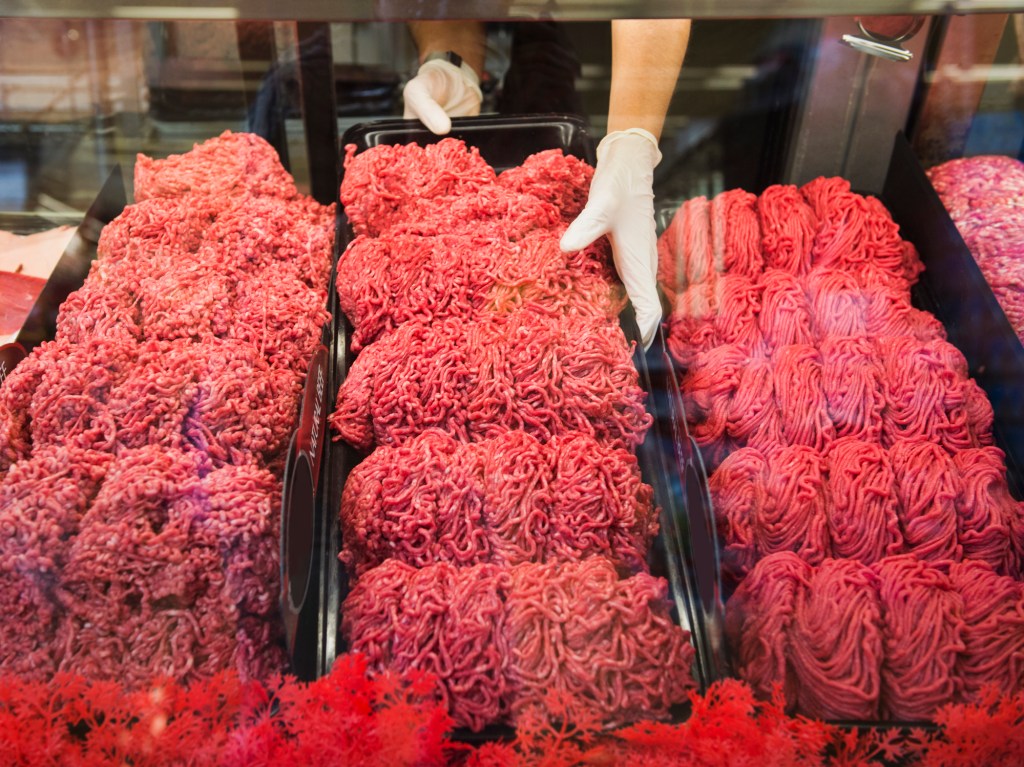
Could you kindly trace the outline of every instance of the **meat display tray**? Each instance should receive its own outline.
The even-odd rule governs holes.
[[[969,375],[977,381],[992,403],[994,414],[993,434],[996,445],[1005,452],[1009,488],[1017,499],[1022,499],[1024,456],[1024,349],[905,137],[901,133],[896,140],[882,191],[877,195],[899,226],[902,237],[915,245],[925,268],[911,292],[913,306],[936,316],[946,329],[948,340],[966,356]],[[705,518],[691,521],[691,540],[693,584],[701,609],[694,627],[702,635],[694,641],[708,649],[704,660],[718,678],[731,675],[731,660],[724,639],[723,605],[730,595],[721,568],[721,550],[716,539],[713,510],[698,446],[689,437],[684,417],[675,429],[684,446],[676,450],[685,456],[688,444],[694,471],[686,497],[691,518],[704,512]],[[859,729],[936,728],[932,722],[836,721],[838,725]],[[677,206],[658,209],[659,233],[670,222]],[[698,540],[705,532],[715,551],[708,556]],[[665,354],[666,375],[674,379],[674,362]],[[683,412],[681,398],[675,412]]]
[[[716,678],[717,668],[706,660],[715,656],[706,641],[714,633],[698,627],[703,625],[702,601],[696,588],[691,545],[695,521],[702,526],[708,515],[703,511],[690,512],[687,501],[707,487],[697,482],[699,457],[675,426],[683,423],[672,368],[666,364],[663,337],[645,354],[638,343],[633,356],[654,422],[637,453],[643,479],[654,488],[655,502],[661,510],[660,529],[648,556],[652,573],[668,579],[674,620],[690,632],[696,651],[695,678],[702,691]],[[316,657],[318,676],[328,673],[336,657],[347,649],[340,634],[340,610],[349,589],[347,574],[337,557],[342,545],[338,518],[343,489],[349,473],[363,455],[342,441],[326,440],[323,446],[323,487],[317,491],[317,552],[313,557],[320,571],[320,635],[295,648],[295,655],[306,653]],[[594,144],[578,118],[546,115],[535,117],[454,119],[451,135],[479,149],[481,154],[498,172],[520,164],[531,154],[553,147],[594,163]],[[359,150],[386,143],[432,143],[441,139],[412,121],[390,120],[353,126],[342,137],[341,145],[355,144]],[[333,412],[336,393],[354,359],[348,343],[352,329],[337,305],[336,293],[332,292],[333,337],[330,344],[327,377],[327,412]],[[339,210],[336,249],[340,254],[354,236],[343,213]],[[639,335],[631,308],[627,307],[619,321],[627,338],[634,341]],[[477,734],[459,732],[458,737],[477,739],[507,735],[507,728],[495,726]],[[674,712],[680,719],[687,713],[683,705]],[[713,556],[713,541],[704,550]]]

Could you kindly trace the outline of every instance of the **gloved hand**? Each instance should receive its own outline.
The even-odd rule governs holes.
[[[607,134],[597,147],[597,162],[586,206],[559,241],[563,251],[580,250],[606,234],[610,236],[615,266],[634,308],[644,348],[650,347],[662,317],[662,310],[657,287],[657,243],[653,199],[653,169],[662,158],[655,137],[645,129],[631,129]]]
[[[451,130],[451,116],[473,116],[479,114],[482,98],[478,77],[471,67],[465,65],[458,67],[446,60],[434,59],[421,65],[416,76],[405,85],[403,92],[405,118],[419,118],[431,132],[441,135],[446,134]]]

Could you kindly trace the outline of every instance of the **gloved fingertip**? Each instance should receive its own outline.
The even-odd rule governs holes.
[[[560,247],[563,252],[577,251],[587,247],[605,233],[601,225],[588,216],[584,210],[567,228],[560,240]]]
[[[423,121],[427,128],[433,133],[437,135],[445,135],[451,132],[451,120],[447,115],[442,113],[442,116],[435,116],[428,118],[424,118]]]
[[[662,314],[660,309],[637,312],[637,324],[640,331],[641,341],[644,349],[647,350],[651,347],[662,319]]]

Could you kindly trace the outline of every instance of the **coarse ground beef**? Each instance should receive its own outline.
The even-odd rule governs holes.
[[[13,464],[0,482],[0,590],[5,608],[5,620],[0,623],[0,666],[11,672],[34,679],[47,679],[55,671],[60,649],[53,642],[61,616],[54,592],[67,561],[68,541],[78,531],[80,519],[97,491],[113,458],[108,454],[81,451],[63,446],[50,446],[36,450],[32,457]]]
[[[340,612],[347,649],[367,654],[374,668],[417,669],[439,675],[446,703],[456,723],[473,729],[525,717],[556,695],[570,716],[595,713],[608,724],[666,715],[692,685],[693,647],[670,613],[666,582],[643,572],[656,524],[651,488],[642,483],[634,453],[651,423],[629,345],[616,319],[625,302],[610,269],[607,240],[577,253],[562,254],[558,239],[586,201],[591,168],[559,151],[542,152],[496,178],[474,150],[451,139],[426,147],[373,147],[358,155],[350,146],[340,196],[357,237],[339,264],[339,302],[354,327],[351,348],[359,352],[342,385],[330,421],[339,436],[360,449],[377,448],[350,472],[342,498],[343,560],[356,580]]]
[[[237,633],[240,617],[247,615],[266,618],[276,604],[277,587],[276,500],[279,484],[264,471],[241,467],[214,469],[202,454],[148,446],[119,455],[69,546],[67,564],[61,575],[58,597],[66,615],[59,640],[65,643],[59,666],[98,678],[119,677],[132,686],[146,682],[155,672],[186,680],[232,666],[247,677],[250,671],[239,654]],[[264,652],[278,654],[270,644]]]
[[[243,274],[259,275],[270,266],[287,266],[307,287],[320,289],[327,284],[330,273],[336,210],[334,205],[322,205],[309,198],[284,199],[276,197],[254,195],[241,197],[219,212],[196,249],[196,260]]]
[[[441,197],[459,197],[475,192],[485,185],[493,185],[496,179],[494,171],[473,147],[468,150],[460,140],[447,138],[430,145],[383,145],[358,154],[354,145],[345,146],[344,173],[340,191],[340,199],[350,223],[356,233],[377,235],[404,218],[411,218],[403,208],[409,204]]]
[[[234,288],[239,275],[216,264],[189,259],[176,261],[163,272],[140,278],[137,296],[143,337],[148,340],[173,340],[178,338],[199,341],[213,337],[222,338],[227,335],[231,323]]]
[[[509,569],[486,564],[461,569],[443,562],[417,569],[391,559],[365,573],[349,594],[342,609],[342,632],[353,651],[366,653],[373,668],[416,669],[437,674],[455,723],[478,730],[487,724],[515,718],[532,707],[543,707],[551,690],[564,695],[573,717],[575,705],[611,724],[641,717],[666,717],[670,706],[683,700],[693,684],[690,670],[693,654],[686,631],[674,623],[670,615],[666,581],[642,573],[620,581],[614,565],[598,556],[578,562],[518,565]]]
[[[498,174],[498,183],[505,187],[537,198],[553,204],[561,213],[561,217],[567,222],[572,221],[581,212],[587,201],[590,186],[593,176],[593,167],[586,162],[564,152],[560,149],[551,149],[532,154],[520,165],[508,169]]]
[[[162,268],[169,261],[196,253],[208,228],[229,202],[209,197],[189,197],[185,198],[162,198],[143,201],[127,206],[124,211],[104,227],[100,234],[97,248],[99,257],[106,263],[129,262],[136,266],[147,265],[150,270]]]
[[[327,308],[327,291],[323,288],[310,288],[290,264],[279,262],[269,265],[256,275],[242,277],[234,286],[234,300],[230,325],[227,330],[226,338],[245,342],[257,350],[266,361],[270,369],[290,371],[298,379],[304,379],[307,369],[316,347],[320,344],[322,328],[331,318]]]
[[[169,352],[183,369],[191,370],[197,385],[182,426],[186,442],[209,458],[215,465],[257,463],[279,459],[285,449],[297,416],[301,390],[300,381],[291,370],[270,368],[259,350],[243,341],[212,339],[204,343],[174,346]]]
[[[291,176],[282,166],[275,149],[256,134],[224,131],[220,136],[195,145],[189,152],[160,159],[154,159],[141,154],[137,155],[134,173],[134,192],[136,201],[143,201],[153,198],[180,198],[191,195],[206,195],[227,200],[245,193],[292,199],[298,194]]]
[[[462,234],[426,235],[388,233],[379,237],[357,237],[340,257],[338,271],[346,276],[337,285],[340,307],[354,327],[350,346],[355,352],[407,321],[449,318],[475,319],[491,312],[512,312],[525,305],[533,307],[547,306],[568,313],[585,314],[607,320],[614,318],[622,308],[621,290],[617,287],[611,272],[606,240],[567,255],[557,245],[562,228],[551,230],[538,230],[515,242],[486,230]]]
[[[342,559],[357,575],[391,557],[418,567],[445,560],[462,566],[486,562],[509,565],[532,561],[568,561],[594,555],[606,556],[626,573],[645,570],[647,553],[658,524],[652,502],[653,488],[642,482],[636,458],[626,450],[608,448],[581,434],[555,438],[545,444],[518,430],[468,445],[438,431],[428,431],[399,447],[380,447],[353,469],[345,485],[340,515],[344,543]]]
[[[30,357],[33,361],[26,372],[37,370],[28,410],[31,439],[34,451],[42,446],[64,444],[84,449],[111,452],[116,446],[117,425],[109,406],[109,395],[136,362],[138,344],[91,338],[84,344],[72,345],[61,342],[47,342],[36,348]],[[27,359],[13,371],[18,374]]]
[[[99,255],[84,284],[61,308],[56,340],[39,345],[0,386],[0,590],[12,615],[0,630],[0,669],[46,677],[56,669],[140,687],[165,674],[182,683],[230,669],[263,679],[281,671],[285,661],[277,601],[279,578],[280,475],[310,354],[321,334],[334,226],[332,209],[298,196],[269,146],[257,138],[226,134],[185,155],[154,162],[140,161],[137,191],[141,198],[102,232]],[[278,195],[272,204],[262,204],[264,194]]]
[[[636,448],[651,423],[629,347],[618,326],[583,317],[546,315],[526,310],[510,315],[471,321],[446,320],[428,325],[408,323],[360,353],[337,395],[337,408],[329,418],[338,435],[363,450],[375,444],[397,445],[430,427],[438,427],[464,441],[489,437],[520,428],[541,439],[578,430],[614,447]]]

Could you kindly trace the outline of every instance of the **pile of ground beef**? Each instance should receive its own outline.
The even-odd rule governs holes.
[[[474,729],[520,717],[554,691],[610,723],[666,716],[692,685],[693,652],[688,635],[672,617],[667,581],[647,574],[649,549],[658,526],[652,488],[642,481],[634,452],[651,424],[630,348],[618,324],[624,292],[613,276],[607,240],[576,253],[562,253],[558,239],[585,202],[593,169],[558,150],[541,152],[499,175],[460,141],[445,139],[431,146],[348,148],[341,197],[355,237],[339,260],[338,301],[354,329],[350,347],[359,352],[338,392],[330,422],[337,437],[370,454],[348,474],[341,505],[342,558],[354,583],[340,613],[347,648],[366,653],[374,668],[419,669],[437,674],[455,723]]]
[[[226,133],[181,156],[137,162],[135,187],[138,200],[101,232],[98,257],[83,286],[59,309],[57,339],[39,345],[0,386],[0,586],[13,612],[0,633],[0,669],[44,677],[58,670],[141,685],[162,674],[184,682],[233,668],[249,678],[279,673],[285,663],[278,613],[280,475],[308,363],[327,319],[326,302],[335,223],[334,210],[299,195],[272,148],[256,136]]]
[[[984,686],[993,686],[1001,694],[1016,695],[1024,684],[1024,669],[1018,661],[1024,651],[1024,588],[1018,580],[998,574],[982,561],[931,564],[911,553],[882,558],[870,566],[852,559],[826,559],[812,566],[792,552],[780,552],[761,559],[727,604],[726,633],[734,652],[737,672],[765,696],[778,684],[783,685],[790,709],[825,719],[927,721],[945,703],[979,703]]]
[[[521,429],[541,439],[574,432],[584,432],[613,447],[636,448],[651,423],[630,351],[617,324],[590,317],[525,309],[510,315],[489,314],[477,320],[449,319],[429,324],[410,322],[361,351],[338,393],[336,410],[329,419],[339,435],[363,450],[376,444],[397,445],[429,428],[440,428],[467,442]]]
[[[418,568],[389,559],[362,576],[342,606],[343,631],[355,651],[365,653],[374,665],[402,669],[418,668],[438,674],[455,720],[477,729],[488,723],[516,717],[531,706],[542,705],[549,692],[565,693],[568,700],[611,724],[667,714],[670,706],[684,698],[693,681],[689,672],[694,650],[669,616],[666,581],[641,573],[622,579],[608,561],[595,556],[578,562],[521,564],[508,568],[485,564],[462,568],[444,562]]]
[[[680,367],[687,422],[711,469],[709,483],[729,588],[739,587],[727,606],[735,671],[766,695],[775,681],[783,683],[790,707],[808,715],[839,719],[930,719],[942,704],[957,699],[953,654],[965,603],[950,607],[949,585],[935,586],[952,567],[980,567],[1011,584],[1024,573],[1024,507],[1010,495],[1003,452],[993,445],[993,410],[959,350],[947,342],[940,322],[911,305],[910,288],[923,267],[913,246],[900,238],[898,227],[878,200],[853,193],[844,179],[822,177],[803,186],[775,185],[758,196],[736,190],[682,204],[659,243],[660,277],[675,306],[668,321],[670,353]]]
[[[399,447],[380,447],[353,470],[344,488],[341,517],[344,544],[343,561],[357,574],[390,558],[418,566],[446,560],[462,566],[487,562],[506,565],[535,561],[561,561],[596,556],[606,557],[626,572],[645,570],[649,544],[657,530],[650,486],[642,482],[636,457],[625,449],[610,449],[585,434],[573,434],[543,443],[523,431],[511,431],[497,437],[466,444],[438,430],[425,431]]]
[[[1019,338],[1024,339],[1024,266],[1021,261],[1024,250],[1024,162],[1010,157],[986,155],[949,161],[926,171],[929,177]]]
[[[425,235],[405,233],[357,237],[342,254],[338,269],[347,276],[338,286],[339,304],[354,328],[350,345],[355,352],[407,322],[425,322],[445,319],[476,320],[494,313],[510,313],[525,305],[547,305],[555,311],[608,320],[617,316],[623,305],[623,295],[612,280],[605,248],[596,245],[566,257],[549,230],[538,230],[516,241],[486,230],[457,234]]]
[[[1007,489],[1004,453],[994,446],[959,451],[954,458],[933,442],[923,438],[902,440],[887,449],[877,442],[845,437],[833,442],[823,454],[800,444],[767,452],[748,446],[732,452],[709,478],[712,501],[720,520],[727,568],[739,579],[762,557],[781,551],[795,551],[813,565],[830,556],[856,559],[866,564],[906,551],[931,560],[983,559],[999,573],[1020,578],[1022,563],[1014,532],[1020,525],[1020,508]]]

